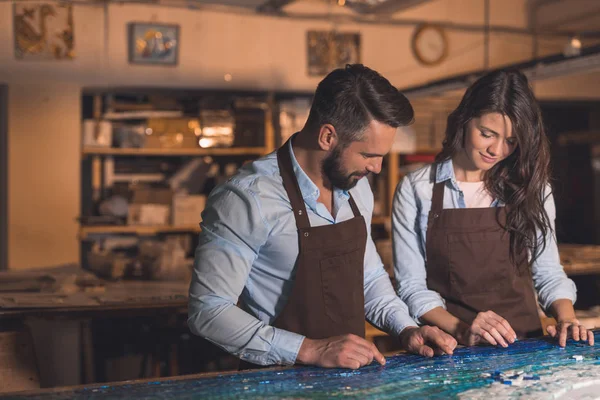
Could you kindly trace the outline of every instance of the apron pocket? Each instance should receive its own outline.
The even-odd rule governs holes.
[[[458,296],[465,294],[473,294],[497,291],[502,289],[511,284],[516,272],[509,258],[508,234],[503,236],[499,231],[483,232],[451,233],[447,234],[451,292]]]
[[[342,323],[347,321],[350,318],[357,318],[357,313],[360,313],[360,317],[364,319],[364,301],[363,270],[364,260],[358,260],[362,252],[357,250],[349,253],[324,259],[320,261],[321,280],[321,288],[323,297],[323,301],[326,315],[333,321]]]

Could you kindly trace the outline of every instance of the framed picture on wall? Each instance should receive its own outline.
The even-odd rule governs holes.
[[[361,63],[361,38],[360,33],[329,31],[307,31],[307,51],[308,63],[307,67],[309,76],[321,76],[325,75],[335,68],[339,68],[348,64]]]
[[[46,3],[14,2],[13,9],[14,51],[15,59],[36,61],[49,60],[70,60],[75,58],[74,24],[73,5],[66,2],[56,3]]]
[[[158,65],[174,66],[178,64],[179,43],[179,26],[153,23],[136,23],[129,23],[128,38],[129,62],[133,64]]]

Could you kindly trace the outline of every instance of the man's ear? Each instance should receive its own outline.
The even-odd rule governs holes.
[[[337,144],[339,140],[337,133],[333,125],[329,124],[325,124],[320,127],[318,138],[318,145],[320,149],[327,152],[333,149]]]

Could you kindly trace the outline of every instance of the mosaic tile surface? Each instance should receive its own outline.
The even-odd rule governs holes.
[[[438,399],[459,398],[463,399],[494,398],[561,398],[568,392],[571,399],[600,398],[600,329],[594,332],[597,345],[593,347],[570,341],[566,349],[562,349],[549,338],[518,341],[507,349],[492,347],[460,348],[451,356],[443,356],[430,359],[412,355],[399,355],[387,358],[387,364],[383,367],[373,364],[358,370],[326,369],[304,367],[274,371],[260,371],[174,381],[157,381],[120,385],[108,385],[37,395],[24,395],[10,398],[21,399],[174,399],[329,399],[333,398],[356,399],[384,399],[421,398]]]

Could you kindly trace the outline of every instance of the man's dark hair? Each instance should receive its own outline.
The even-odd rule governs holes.
[[[318,85],[315,93],[307,123],[311,129],[317,129],[326,124],[333,125],[340,139],[341,145],[348,145],[354,141],[361,140],[365,129],[372,119],[393,127],[406,126],[413,122],[414,110],[407,98],[385,78],[375,71],[361,64],[349,64],[344,68],[336,69],[327,75]]]

